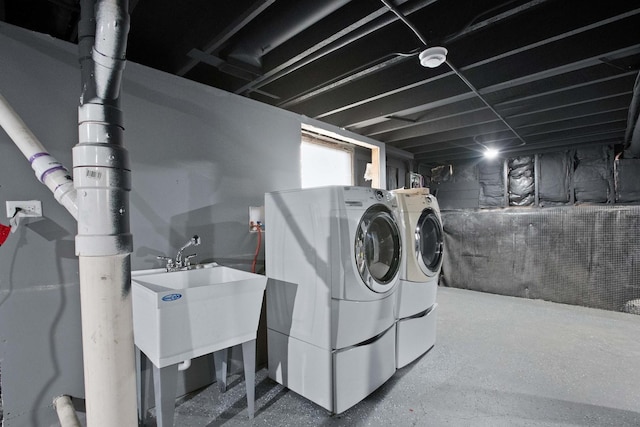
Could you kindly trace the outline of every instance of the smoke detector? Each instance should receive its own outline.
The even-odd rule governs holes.
[[[424,67],[435,68],[442,64],[446,60],[446,56],[448,52],[446,48],[442,47],[432,47],[426,49],[419,54],[420,64]]]

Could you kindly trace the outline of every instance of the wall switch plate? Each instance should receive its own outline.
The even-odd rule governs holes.
[[[20,210],[18,215],[24,217],[42,217],[42,204],[40,200],[32,200],[28,201],[6,201],[6,206],[7,218],[13,218],[16,214],[16,209],[19,208]]]

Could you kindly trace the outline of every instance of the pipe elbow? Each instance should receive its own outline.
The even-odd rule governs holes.
[[[55,193],[54,191],[54,196],[59,203],[66,208],[69,213],[78,221],[77,191],[74,186],[72,181],[57,187]]]
[[[191,359],[186,359],[188,360],[185,360],[179,364],[178,365],[178,370],[180,371],[184,371],[190,368],[191,366]]]

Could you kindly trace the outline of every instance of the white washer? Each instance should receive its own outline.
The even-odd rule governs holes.
[[[436,338],[436,312],[437,308],[436,297],[439,274],[441,269],[443,252],[443,230],[437,199],[425,188],[394,190],[398,200],[398,208],[396,212],[403,233],[404,251],[396,307],[397,329],[396,354],[397,368],[403,367],[416,359],[434,346]]]
[[[332,186],[319,188],[274,192],[265,194],[265,239],[266,273],[269,278],[266,297],[267,311],[269,377],[334,413],[340,413],[357,403],[389,379],[395,373],[395,292],[399,280],[402,246],[400,230],[392,212],[397,205],[395,196],[387,191],[361,187]]]

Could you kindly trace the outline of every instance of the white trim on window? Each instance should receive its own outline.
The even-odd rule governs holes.
[[[306,123],[301,123],[302,130],[308,132],[330,138],[337,141],[341,141],[366,148],[371,150],[372,176],[372,187],[386,189],[385,150],[385,145],[376,141],[371,140],[368,138],[357,139],[353,137],[344,135],[348,133],[338,128],[334,131],[322,128]],[[364,139],[371,141],[367,143]],[[311,119],[306,119],[310,121]]]

